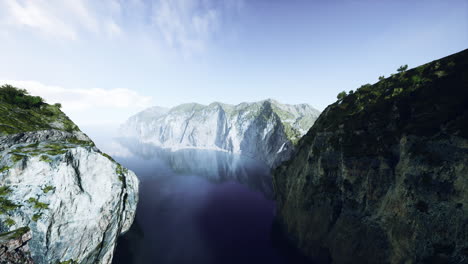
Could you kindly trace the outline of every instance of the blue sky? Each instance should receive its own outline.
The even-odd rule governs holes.
[[[390,75],[403,63],[413,67],[468,48],[468,0],[420,0],[416,1],[384,0],[332,0],[328,1],[298,0],[157,0],[153,1],[131,0],[126,1],[110,0],[0,0],[0,80],[26,88],[52,102],[61,101],[65,110],[78,124],[122,123],[128,116],[151,105],[170,106],[187,102],[209,103],[215,101],[234,103],[272,98],[285,103],[308,103],[321,110],[334,101],[338,92],[353,89],[365,83],[374,83],[380,75]]]

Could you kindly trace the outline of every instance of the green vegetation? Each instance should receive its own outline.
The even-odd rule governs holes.
[[[295,145],[299,140],[301,136],[300,131],[297,130],[292,127],[290,123],[286,122],[283,123],[283,124],[285,135],[286,133],[287,138],[291,140],[291,142]]]
[[[0,239],[4,241],[5,241],[21,237],[22,236],[26,233],[30,231],[30,228],[28,227],[23,227],[12,231],[0,234]]]
[[[6,196],[12,192],[12,191],[9,186],[1,186],[0,189],[0,215],[5,214],[6,214],[10,211],[15,209],[19,207],[20,206],[14,203],[10,200],[5,197]]]
[[[407,64],[405,65],[400,66],[397,70],[399,73],[403,73],[404,72],[408,69],[408,65]]]
[[[6,214],[10,211],[14,210],[20,206],[16,204],[4,197],[0,197],[0,215],[5,214]]]
[[[49,156],[54,156],[64,154],[71,148],[78,146],[88,147],[89,146],[94,146],[94,142],[90,141],[79,140],[75,138],[70,138],[63,142],[52,142],[36,143],[14,148],[9,152],[11,155],[11,160],[16,163],[16,162],[20,161],[26,157],[30,156],[34,157],[35,156],[41,155],[39,159],[40,161],[50,163],[54,160]],[[0,173],[11,168],[9,167],[0,167]]]
[[[337,96],[338,101],[339,100],[343,100],[347,95],[346,91],[344,91],[340,92]]]
[[[293,119],[295,118],[293,114],[289,112],[282,109],[276,105],[275,104],[271,104],[271,107],[274,113],[275,113],[283,120],[288,120]]]
[[[32,217],[32,220],[35,222],[37,222],[40,218],[42,215],[42,213],[36,213],[38,214],[34,214]]]
[[[9,186],[1,186],[0,189],[0,196],[5,196],[11,193],[12,192]]]
[[[67,146],[63,144],[56,143],[52,143],[44,146],[45,150],[44,148],[45,153],[51,156],[59,155],[61,154],[65,154],[68,150],[69,146]]]
[[[36,198],[31,197],[26,201],[29,203],[33,204],[33,207],[37,209],[49,209],[48,204],[39,202]]]
[[[381,81],[385,79],[385,76],[381,75],[383,76],[379,76],[378,80]]]
[[[19,154],[12,154],[11,156],[11,160],[15,163],[20,161],[27,156]]]
[[[359,133],[346,133],[347,137],[336,134],[331,138],[329,143],[344,150],[345,154],[357,154],[362,155],[389,152],[389,145],[396,144],[403,134],[422,136],[435,135],[443,126],[445,134],[451,134],[468,138],[468,118],[466,100],[468,96],[468,50],[455,55],[408,70],[406,65],[399,68],[397,73],[372,85],[368,84],[362,86],[352,94],[347,95],[328,107],[327,114],[317,120],[312,130],[326,132],[335,132],[339,130],[361,132]],[[310,133],[304,140],[308,140],[316,133]]]
[[[10,227],[16,224],[16,223],[13,219],[9,218],[7,218],[4,222],[4,224],[8,227]]]
[[[116,172],[119,176],[119,180],[124,183],[125,181],[125,174],[129,173],[128,172],[128,169],[124,167],[117,163]]]
[[[198,111],[203,110],[205,106],[201,104],[195,103],[185,103],[187,104],[182,104],[171,109],[170,111],[173,112],[177,112]]]
[[[0,135],[5,135],[23,132],[50,129],[56,129],[66,131],[79,131],[78,127],[63,113],[57,105],[49,105],[45,103],[43,99],[37,96],[32,96],[28,94],[26,90],[17,88],[7,84],[7,85],[0,86],[0,112],[3,112],[0,116]]]
[[[22,89],[18,89],[8,84],[0,86],[0,101],[3,101],[7,103],[16,105],[22,108],[30,109],[34,108],[38,108],[44,104],[44,100],[40,97],[36,96],[30,96],[26,90]]]
[[[39,202],[37,202],[34,206],[34,208],[41,209],[48,209],[48,204]]]
[[[106,153],[102,152],[101,155],[102,155],[110,160],[110,161],[115,162],[115,161],[111,156]]]
[[[6,166],[4,166],[0,168],[0,173],[1,173],[10,169],[12,167]]]
[[[42,187],[42,191],[45,193],[48,193],[50,191],[54,191],[55,189],[55,187],[54,186],[46,185],[43,189]]]
[[[44,162],[51,163],[52,161],[48,156],[44,155],[43,154],[40,158],[40,160]]]
[[[71,144],[83,146],[95,146],[94,142],[90,141],[80,140],[76,138],[70,138],[66,139],[66,142]]]

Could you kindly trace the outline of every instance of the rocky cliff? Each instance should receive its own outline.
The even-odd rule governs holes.
[[[253,103],[243,103],[235,106],[221,103],[213,103],[207,106],[198,104],[185,104],[169,109],[156,107],[148,109],[130,118],[121,128],[121,135],[125,137],[134,137],[145,143],[151,143],[162,148],[176,149],[191,148],[221,150],[244,155],[257,159],[272,167],[289,158],[296,142],[312,125],[320,113],[307,104],[295,105],[283,105],[271,99],[259,102]]]
[[[132,223],[138,198],[138,181],[134,173],[124,168],[107,155],[99,151],[88,137],[60,111],[60,105],[50,105],[43,103],[40,98],[28,96],[25,92],[9,86],[2,86],[0,92],[0,233],[26,227],[30,228],[32,236],[28,243],[30,253],[35,263],[111,263],[116,240],[119,234],[126,231]]]
[[[400,72],[373,85],[366,85],[326,108],[305,137],[300,140],[295,157],[281,166],[274,172],[274,186],[278,203],[278,216],[283,229],[292,243],[308,256],[324,262],[343,263],[468,263],[468,49],[457,54],[429,63],[408,71],[401,67]]]
[[[31,233],[29,227],[24,227],[12,231],[0,234],[0,264],[13,264],[17,263],[26,264],[30,264],[34,263],[30,255],[28,243],[31,238]]]

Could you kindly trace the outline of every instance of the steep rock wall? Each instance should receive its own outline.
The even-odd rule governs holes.
[[[274,187],[278,203],[278,216],[283,229],[292,243],[308,256],[324,262],[345,263],[468,263],[468,50],[393,76],[373,85],[365,85],[356,92],[329,106],[322,114],[308,133],[299,143],[298,149],[293,158],[278,168],[274,174]]]

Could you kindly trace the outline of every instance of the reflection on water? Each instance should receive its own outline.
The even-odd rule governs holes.
[[[141,181],[140,190],[140,198],[135,221],[130,231],[119,239],[113,263],[117,264],[148,263],[303,263],[274,247],[271,235],[275,206],[274,202],[265,195],[271,196],[271,178],[266,167],[250,159],[219,152],[194,150],[170,152],[134,142],[122,142],[134,155],[126,158],[116,157],[118,161],[136,173]]]
[[[118,142],[127,149],[135,156],[145,160],[151,160],[160,164],[159,170],[161,166],[169,169],[173,174],[187,174],[201,176],[206,178],[211,181],[215,182],[236,181],[252,188],[265,194],[268,198],[272,198],[272,181],[269,168],[264,164],[251,158],[226,152],[220,151],[196,149],[183,149],[175,151],[170,151],[156,147],[150,144],[141,143],[135,140],[129,139],[119,139]]]

